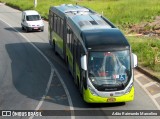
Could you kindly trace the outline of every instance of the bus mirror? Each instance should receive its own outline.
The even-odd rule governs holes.
[[[81,57],[81,68],[86,71],[87,69],[87,60],[86,55],[85,55]]]
[[[136,56],[133,52],[132,54],[132,66],[133,68],[137,67],[138,63],[137,54]]]

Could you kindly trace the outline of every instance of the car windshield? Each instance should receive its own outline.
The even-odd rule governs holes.
[[[29,21],[36,21],[41,19],[39,15],[28,15],[27,17],[26,15],[26,20]]]
[[[88,64],[89,78],[93,85],[96,86],[100,86],[109,85],[114,87],[119,86],[120,86],[124,87],[126,83],[127,83],[130,78],[131,73],[130,60],[129,50],[125,50],[123,51],[105,52],[90,52],[89,55]]]

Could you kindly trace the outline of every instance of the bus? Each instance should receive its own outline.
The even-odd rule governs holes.
[[[133,69],[137,66],[137,56],[132,53],[130,44],[129,43],[123,34],[115,25],[102,15],[97,13],[89,8],[83,6],[68,4],[64,4],[62,5],[50,7],[49,12],[49,43],[53,48],[54,52],[62,57],[66,63],[70,73],[73,75],[73,79],[79,90],[82,95],[84,101],[88,103],[107,103],[126,102],[134,100],[134,84],[133,86],[134,78],[134,73]]]

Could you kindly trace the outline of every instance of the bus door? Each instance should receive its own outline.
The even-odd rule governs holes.
[[[73,48],[73,76],[76,81],[76,57],[77,43],[75,37],[74,38],[73,45],[74,43]]]
[[[67,41],[67,33],[66,22],[66,18],[64,18],[63,25],[63,53],[64,59],[67,63],[66,53],[66,49]]]

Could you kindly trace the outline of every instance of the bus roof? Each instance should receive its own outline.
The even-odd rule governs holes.
[[[98,47],[109,45],[122,46],[130,46],[127,40],[118,28],[117,28],[107,19],[93,11],[87,8],[81,6],[69,4],[69,5],[64,4],[62,5],[49,8],[62,18],[67,18],[67,22],[72,29],[79,38],[83,37],[81,36],[85,37],[85,42],[83,43],[87,44],[88,49],[89,48],[97,46]]]
[[[61,18],[64,18],[66,16],[70,17],[77,14],[78,13],[82,12],[86,12],[86,13],[90,11],[88,9],[77,5],[67,4],[61,4],[63,5],[51,7],[50,10],[54,11],[55,13],[61,16]]]
[[[87,14],[85,15],[78,15],[71,17],[71,20],[75,22],[75,23],[79,28],[80,29],[82,30],[80,31],[95,29],[100,29],[113,28],[99,16],[94,14]]]
[[[89,12],[89,10],[88,9],[77,5],[67,4],[61,4],[63,5],[57,7],[59,7],[59,11],[60,10],[64,13],[71,13],[74,12],[72,13],[77,12]]]
[[[63,5],[52,7],[51,6],[51,10],[52,10],[57,14],[61,16],[61,18],[68,17],[68,22],[70,22],[70,24],[75,24],[72,26],[76,25],[79,29],[81,31],[91,29],[97,29],[112,28],[114,27],[113,24],[108,21],[107,23],[107,20],[103,19],[103,17],[95,12],[87,8],[81,6],[69,4],[68,5],[64,4]]]

